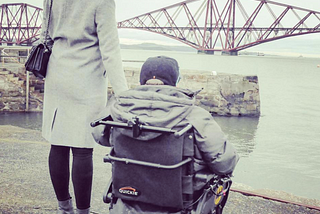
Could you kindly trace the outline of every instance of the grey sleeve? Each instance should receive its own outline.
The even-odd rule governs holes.
[[[52,39],[49,35],[49,33],[48,33],[46,38],[46,33],[48,24],[49,12],[50,8],[51,0],[44,0],[43,5],[43,18],[41,28],[40,36],[40,40],[41,42],[45,42],[46,41],[50,49],[52,49],[53,44],[53,40]]]
[[[111,146],[110,139],[110,127],[108,126],[103,125],[99,125],[95,127],[94,127],[92,131],[92,135],[95,141],[100,145],[109,147]],[[116,101],[115,97],[114,96],[107,102],[107,106],[101,111],[97,117],[97,120],[100,120],[104,118],[108,118],[108,120],[112,120],[110,108]]]
[[[232,173],[239,159],[239,157],[235,149],[232,144],[228,142],[226,137],[219,126],[208,112],[198,107],[195,111],[193,111],[189,118],[190,122],[191,122],[195,129],[196,144],[201,154],[203,160],[211,171],[219,175],[230,174]]]
[[[102,58],[103,63],[106,71],[106,74],[111,84],[115,94],[117,94],[128,89],[127,83],[124,72],[123,68],[119,42],[117,27],[115,17],[115,4],[114,0],[100,0],[100,3],[97,8],[95,20],[96,20],[98,39],[99,37],[99,46]]]

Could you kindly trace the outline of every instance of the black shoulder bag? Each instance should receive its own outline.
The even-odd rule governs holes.
[[[47,39],[49,26],[51,15],[52,5],[53,1],[51,0],[49,15],[47,25],[47,29],[46,29],[44,41],[41,42],[37,45],[32,47],[31,51],[25,64],[25,66],[26,70],[31,72],[37,77],[41,78],[45,78],[47,71],[47,67],[48,63],[51,53],[51,51],[47,44]]]

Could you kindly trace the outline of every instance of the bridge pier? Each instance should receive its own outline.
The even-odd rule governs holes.
[[[212,50],[198,50],[198,54],[205,54],[214,55],[214,51]]]
[[[219,55],[222,54],[220,55],[233,56],[238,56],[238,51],[221,51],[223,52],[217,51],[219,52],[218,55]],[[216,51],[212,50],[198,50],[198,54],[203,54],[214,55],[214,52]]]
[[[238,51],[222,51],[222,54],[221,55],[235,56],[238,56]]]

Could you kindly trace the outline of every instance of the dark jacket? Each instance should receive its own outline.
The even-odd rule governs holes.
[[[148,86],[144,85],[121,93],[110,102],[106,109],[101,113],[100,117],[105,117],[110,115],[114,121],[126,122],[131,121],[133,117],[138,116],[139,120],[142,124],[160,127],[174,128],[187,126],[185,124],[192,124],[194,128],[195,132],[196,143],[202,157],[196,157],[195,170],[200,170],[204,164],[213,172],[220,175],[232,173],[237,163],[239,158],[233,146],[227,141],[226,137],[219,126],[215,121],[209,112],[195,105],[195,97],[196,93],[189,90],[168,86]],[[93,135],[96,141],[101,144],[111,146],[109,140],[108,131],[102,126],[96,127]],[[140,136],[140,140],[149,140],[157,137],[157,133],[143,132]],[[131,136],[132,132],[125,131],[121,134]],[[128,209],[128,206],[121,208]]]
[[[189,90],[168,86],[138,86],[140,87],[120,93],[112,102],[110,101],[106,109],[102,112],[100,116],[106,116],[110,115],[114,121],[128,122],[135,116],[139,116],[139,121],[147,125],[162,127],[172,128],[177,126],[182,127],[188,123],[192,124],[195,129],[195,134],[197,146],[200,151],[203,160],[212,172],[220,175],[232,173],[239,158],[232,144],[228,143],[226,137],[219,126],[215,121],[209,112],[199,107],[194,105],[195,98],[195,93]],[[96,141],[109,146],[109,136],[104,136],[104,127],[99,127],[94,132],[94,136]],[[144,132],[139,138],[145,140],[154,138],[156,134]],[[130,131],[123,134],[131,135]]]

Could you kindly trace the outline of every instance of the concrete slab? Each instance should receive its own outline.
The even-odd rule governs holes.
[[[49,175],[47,161],[50,146],[41,136],[39,131],[32,130],[11,126],[0,126],[0,213],[6,214],[17,213],[22,214],[26,213],[45,214],[51,214],[56,213],[56,208],[57,204]],[[248,196],[235,192],[231,192],[230,197],[223,213],[240,214],[259,214],[263,213],[272,214],[290,214],[294,213],[305,214],[320,214],[320,210],[311,209],[301,206],[267,200],[260,197]],[[102,202],[102,196],[108,181],[111,176],[111,168],[109,164],[105,164],[102,160],[104,155],[109,152],[109,148],[102,147],[97,145],[94,152],[94,176],[91,213],[97,214],[104,213],[108,213],[108,205]],[[246,190],[249,188],[240,184],[235,184],[234,187]],[[265,190],[265,195],[267,191],[273,195],[279,194],[271,190]],[[311,203],[318,203],[315,201],[305,199]],[[293,198],[286,198],[291,200]]]

